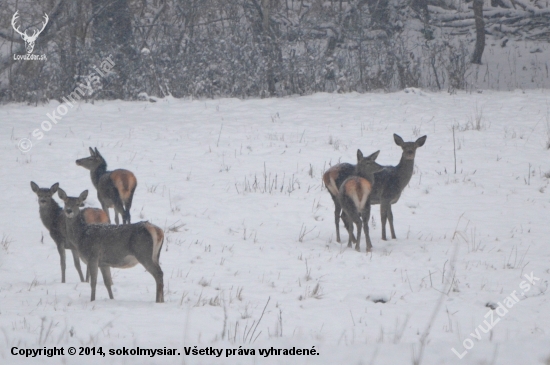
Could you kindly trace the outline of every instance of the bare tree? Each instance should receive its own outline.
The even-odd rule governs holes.
[[[476,36],[476,40],[475,47],[471,62],[475,64],[481,64],[481,60],[482,56],[485,46],[485,23],[483,17],[483,0],[473,0],[473,9],[475,18]]]

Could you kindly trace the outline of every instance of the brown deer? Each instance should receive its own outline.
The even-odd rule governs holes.
[[[343,181],[352,176],[356,166],[348,163],[340,163],[333,166],[326,171],[323,175],[323,181],[330,194],[335,206],[334,214],[336,230],[336,241],[340,243],[341,242],[339,224],[342,208],[338,197],[339,193],[339,189]],[[345,225],[347,224],[347,220],[343,219]],[[354,236],[352,240],[355,240]]]
[[[132,224],[100,226],[87,224],[80,209],[88,194],[87,190],[81,193],[79,197],[68,197],[64,190],[58,189],[58,195],[65,202],[64,210],[67,220],[67,237],[70,242],[77,247],[79,254],[88,265],[91,278],[91,301],[95,301],[95,295],[98,272],[98,266],[101,271],[110,299],[114,299],[111,288],[112,281],[109,267],[120,268],[129,268],[141,263],[154,278],[156,282],[156,303],[164,303],[163,286],[163,272],[159,264],[160,252],[163,244],[164,234],[160,228],[148,222],[141,222]]]
[[[402,138],[394,133],[394,142],[403,149],[401,160],[397,166],[385,166],[383,170],[375,174],[375,181],[371,195],[371,204],[380,204],[380,208],[382,232],[382,239],[386,241],[386,221],[389,220],[389,223],[392,239],[396,239],[393,221],[393,215],[391,205],[396,203],[399,199],[402,192],[409,182],[412,176],[413,172],[416,149],[424,145],[428,136],[423,136],[419,138],[414,142],[404,142]]]
[[[81,281],[84,282],[85,280],[82,273],[80,262],[77,250],[66,240],[66,220],[62,209],[52,197],[57,192],[59,184],[57,182],[49,188],[41,188],[35,183],[31,181],[31,187],[38,197],[40,218],[43,224],[49,232],[56,245],[60,256],[62,280],[65,284],[66,254],[65,250],[71,250],[73,257],[75,267],[79,275]],[[84,218],[88,224],[108,224],[109,220],[105,212],[99,209],[91,208],[87,208],[83,210]]]
[[[94,186],[97,190],[98,198],[103,209],[110,219],[108,208],[114,207],[115,221],[119,225],[118,213],[122,216],[123,224],[130,224],[130,211],[135,190],[137,186],[137,179],[131,171],[120,169],[112,171],[107,171],[107,163],[96,148],[94,150],[90,147],[90,157],[80,159],[76,160],[76,164],[90,170],[91,179]]]
[[[348,247],[351,247],[352,241],[354,241],[353,232],[353,222],[357,227],[356,251],[360,251],[361,230],[363,227],[368,252],[372,251],[372,245],[369,234],[368,223],[370,216],[370,195],[375,179],[375,173],[381,171],[384,167],[375,162],[380,150],[365,158],[359,149],[357,153],[358,162],[352,176],[343,181],[339,189],[338,199],[345,214],[341,215],[349,234],[348,243]]]

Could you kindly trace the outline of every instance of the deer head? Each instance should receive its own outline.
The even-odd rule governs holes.
[[[32,53],[34,46],[36,40],[39,34],[43,31],[47,24],[49,19],[47,14],[44,15],[44,19],[43,26],[39,31],[33,29],[33,33],[31,36],[27,35],[26,30],[23,32],[19,31],[19,26],[16,27],[16,22],[19,16],[17,10],[12,19],[12,26],[17,33],[21,35],[22,38],[25,42],[25,47],[28,54]]]

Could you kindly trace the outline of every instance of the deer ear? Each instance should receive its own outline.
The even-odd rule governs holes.
[[[56,183],[52,185],[50,189],[50,192],[52,195],[56,193],[55,192],[58,190],[59,184],[60,183]]]
[[[95,155],[94,151],[90,146],[89,148],[90,154],[93,158]]]
[[[369,160],[374,161],[375,161],[378,156],[380,152],[380,150],[379,150],[375,152],[366,158]]]
[[[32,181],[30,182],[31,188],[33,191],[33,192],[37,193],[39,189],[38,185]]]
[[[98,150],[96,146],[95,151],[96,156],[102,157],[101,156],[101,155]]]
[[[392,135],[394,136],[394,140],[395,142],[398,146],[402,146],[404,143],[403,139],[398,135],[396,134]]]
[[[359,148],[357,151],[357,160],[360,161],[364,158],[363,155],[363,154]]]
[[[426,134],[425,136],[423,136],[419,138],[415,141],[415,145],[418,147],[420,147],[424,145],[427,138]]]
[[[85,201],[88,195],[88,190],[83,191],[80,195],[79,198],[79,199],[81,203]]]
[[[57,192],[60,199],[63,199],[61,200],[66,201],[67,197],[67,196],[64,190],[60,188],[58,188]]]

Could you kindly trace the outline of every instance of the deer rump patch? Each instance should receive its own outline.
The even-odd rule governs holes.
[[[335,196],[338,196],[338,188],[336,184],[336,178],[337,180],[339,174],[339,170],[337,169],[329,169],[323,176],[323,180],[325,184],[325,185],[331,194]]]
[[[358,211],[363,210],[372,189],[371,183],[367,180],[363,178],[358,177],[354,177],[347,180],[344,184],[344,194],[352,200]]]
[[[106,214],[103,210],[94,208],[85,208],[82,213],[84,217],[84,221],[88,224],[110,223],[109,222],[109,220]]]
[[[135,188],[137,184],[137,181],[133,173],[127,170],[122,169],[118,169],[111,172],[110,177],[111,180],[118,191],[121,199],[124,202],[128,201],[131,196],[132,192]]]
[[[150,234],[153,242],[153,249],[152,258],[155,263],[159,264],[159,259],[160,251],[162,247],[164,238],[164,234],[162,230],[158,227],[146,221],[145,227]]]

